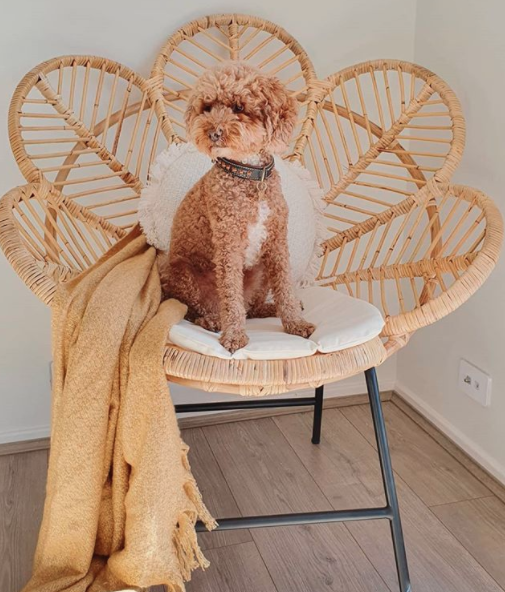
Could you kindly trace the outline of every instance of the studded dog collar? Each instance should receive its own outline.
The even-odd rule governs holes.
[[[218,157],[214,163],[225,171],[239,178],[257,181],[261,182],[266,180],[272,174],[274,167],[274,160],[272,156],[271,160],[264,166],[260,166],[250,165],[238,162],[222,157]]]

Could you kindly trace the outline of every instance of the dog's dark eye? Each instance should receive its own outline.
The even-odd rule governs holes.
[[[235,113],[239,113],[243,112],[244,108],[242,105],[238,104],[234,104],[233,107],[234,114]]]
[[[210,112],[212,107],[210,104],[205,104],[203,107],[203,111],[206,112]]]

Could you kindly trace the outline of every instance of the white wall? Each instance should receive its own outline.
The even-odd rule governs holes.
[[[309,53],[320,75],[325,76],[345,66],[367,59],[386,57],[413,60],[415,0],[362,0],[351,2],[347,0],[312,0],[310,4],[290,0],[218,1],[195,0],[186,2],[115,0],[88,0],[79,7],[66,0],[26,0],[5,3],[0,21],[0,168],[0,194],[23,182],[10,151],[6,125],[8,105],[16,84],[30,68],[42,61],[61,54],[90,54],[101,55],[122,62],[147,76],[156,53],[167,36],[188,20],[213,12],[234,12],[252,13],[281,24],[299,40]],[[0,442],[44,436],[48,431],[50,407],[49,379],[50,343],[50,313],[24,286],[1,255],[0,257]],[[382,368],[381,377],[384,388],[392,388],[395,376],[395,364],[393,360]],[[363,392],[364,384],[360,378],[339,386],[341,393]],[[174,388],[176,399],[188,398],[187,392]]]
[[[467,303],[447,318],[415,335],[408,347],[401,351],[398,357],[398,389],[408,396],[433,420],[444,428],[491,471],[505,482],[505,258],[501,258],[496,270],[481,290]],[[460,98],[467,121],[467,144],[464,157],[455,178],[457,182],[475,186],[492,196],[501,209],[505,211],[505,149],[503,141],[505,118],[503,103],[505,92],[505,39],[503,32],[505,5],[502,0],[488,0],[479,3],[468,0],[419,0],[417,10],[415,60],[436,72],[450,84]],[[491,375],[493,380],[492,402],[490,408],[484,408],[458,391],[457,382],[459,358],[465,358]]]

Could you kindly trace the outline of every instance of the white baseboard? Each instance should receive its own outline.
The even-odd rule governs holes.
[[[362,374],[360,377],[350,379],[346,381],[332,383],[325,385],[324,392],[325,398],[340,397],[362,394],[366,393],[366,384]],[[395,389],[396,383],[394,379],[386,380],[379,380],[380,392],[391,391]],[[308,396],[313,392],[310,388],[296,393],[302,396]]]
[[[43,425],[30,428],[23,428],[12,430],[0,431],[0,444],[25,441],[49,437],[50,433],[50,425]],[[178,385],[171,385],[174,402],[179,403],[214,401],[236,399],[240,399],[240,396],[234,396],[216,393],[208,393],[191,389],[184,389],[184,394],[182,394],[181,389]],[[356,395],[366,392],[366,388],[365,383],[362,377],[354,377],[349,380],[329,384],[325,386],[325,397],[329,398]],[[303,390],[285,394],[278,397],[300,397],[309,396],[314,391],[310,389]],[[395,385],[393,380],[383,380],[381,383],[381,391],[386,391],[393,390]],[[197,414],[187,413],[185,417]]]
[[[416,410],[458,446],[471,458],[501,483],[505,485],[505,467],[473,441],[444,417],[419,397],[410,389],[402,385],[397,382],[393,390]]]
[[[0,431],[0,444],[26,441],[49,437],[50,433],[50,425],[43,425],[29,428],[23,428],[11,430]]]

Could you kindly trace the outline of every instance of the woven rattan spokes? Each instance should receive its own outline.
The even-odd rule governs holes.
[[[302,160],[311,169],[326,192],[326,198],[329,204],[344,204],[349,196],[361,201],[363,209],[373,203],[387,207],[424,187],[429,179],[433,178],[440,182],[448,181],[460,160],[464,148],[465,126],[459,102],[451,89],[437,76],[424,68],[410,63],[391,60],[377,60],[356,65],[328,77],[321,85],[322,89],[317,99],[317,114],[314,125],[307,138]],[[360,221],[360,217],[345,216],[336,210],[345,220],[335,220],[350,226]],[[374,193],[382,192],[382,199],[373,200]],[[336,232],[342,229],[342,225],[337,225]],[[349,209],[348,213],[361,211]],[[366,210],[361,214],[366,215],[370,212]]]
[[[155,116],[146,81],[125,66],[105,59],[89,56],[65,56],[41,64],[26,75],[17,88],[12,100],[9,118],[9,131],[12,148],[21,170],[28,182],[36,182],[44,178],[69,199],[85,207],[121,229],[128,229],[135,220],[140,191],[147,178],[149,165],[166,140],[160,143],[161,126]]]
[[[434,195],[426,189],[384,212],[366,224],[358,225],[343,232],[333,239],[332,250],[326,249],[319,277],[320,283],[370,301],[382,310],[387,321],[382,335],[392,336],[410,332],[432,323],[454,310],[476,290],[491,271],[498,256],[502,238],[502,222],[500,213],[492,201],[481,192],[462,186],[444,186]]]
[[[14,155],[28,184],[8,192],[0,201],[0,245],[19,276],[46,304],[51,302],[57,283],[69,279],[91,265],[135,223],[139,196],[154,158],[168,143],[184,141],[183,115],[187,97],[197,77],[208,67],[227,59],[242,59],[278,76],[299,100],[300,118],[287,158],[301,161],[313,174],[325,192],[327,237],[316,282],[370,301],[384,312],[386,323],[382,338],[336,354],[287,361],[224,361],[170,347],[165,358],[173,380],[209,389],[248,394],[266,394],[330,382],[376,365],[405,344],[415,330],[436,321],[458,307],[476,291],[495,266],[502,240],[502,218],[491,200],[475,189],[450,185],[450,179],[463,153],[465,130],[460,105],[452,90],[432,72],[410,63],[388,60],[361,63],[319,81],[305,51],[284,29],[256,17],[230,14],[205,17],[187,24],[170,37],[162,49],[147,80],[121,64],[94,56],[67,56],[44,62],[25,76],[14,93],[9,116],[9,134]]]
[[[47,303],[51,302],[57,283],[69,279],[89,267],[119,239],[124,233],[105,220],[65,197],[48,182],[37,184],[29,184],[11,190],[0,201],[0,244],[7,258],[21,278],[37,296]]]
[[[263,71],[279,78],[299,101],[300,109],[300,121],[293,138],[300,137],[310,123],[313,103],[310,99],[316,78],[311,61],[299,43],[281,27],[263,19],[246,15],[229,14],[205,17],[188,23],[171,36],[156,60],[152,71],[153,95],[157,100],[157,112],[163,122],[165,134],[177,141],[185,138],[185,128],[183,119],[187,98],[197,78],[208,68],[230,59],[246,61]]]
[[[424,191],[438,192],[437,184],[447,182],[458,164],[464,148],[465,130],[460,105],[454,94],[442,80],[424,68],[404,62],[379,60],[356,65],[326,79],[326,87],[317,98],[317,114],[310,132],[303,142],[302,162],[311,170],[324,190],[327,204],[325,215],[330,236],[326,244],[328,252],[335,249],[343,232],[373,221],[393,207]]]

